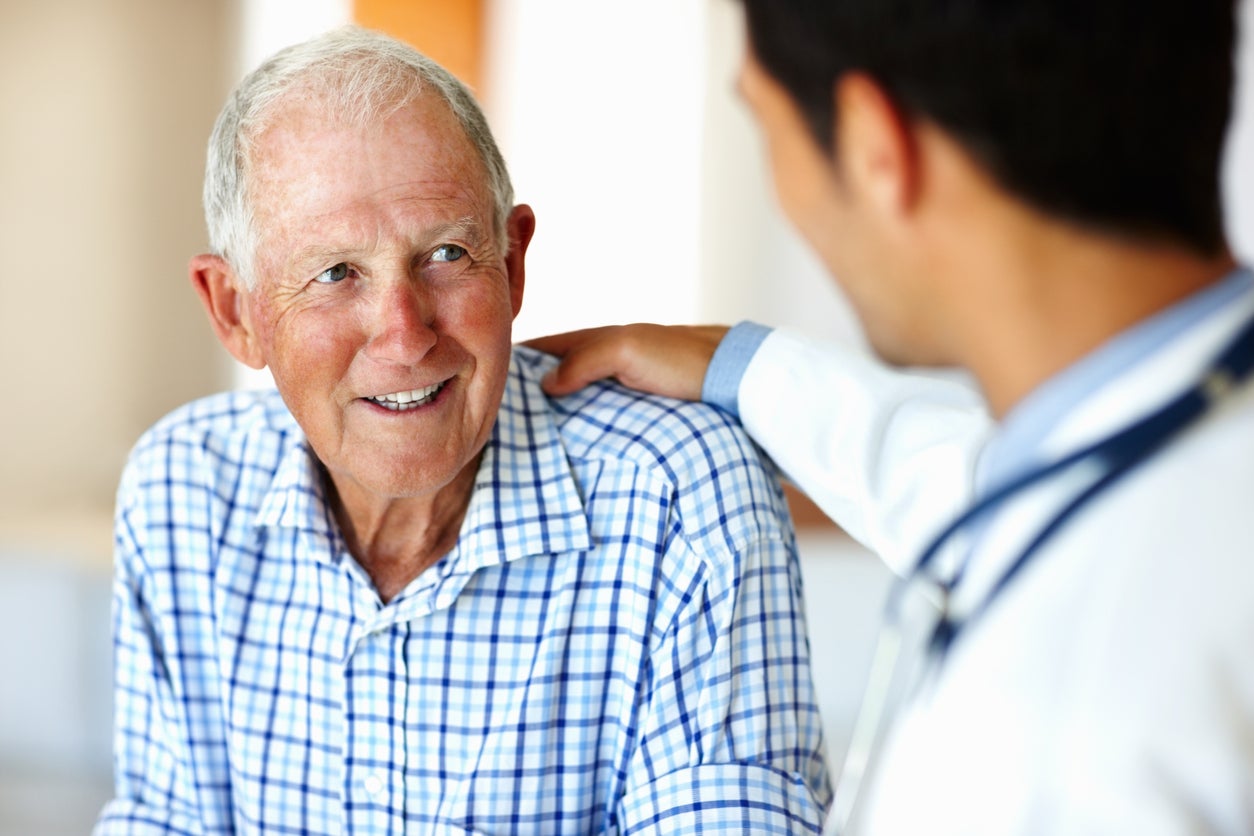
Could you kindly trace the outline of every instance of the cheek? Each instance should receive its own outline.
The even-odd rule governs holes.
[[[816,213],[822,204],[824,175],[822,168],[814,164],[810,150],[791,136],[778,137],[771,145],[770,155],[772,176],[777,198],[783,211],[795,225],[803,228],[809,225],[809,219]]]
[[[360,330],[357,318],[347,311],[333,312],[313,310],[285,311],[265,318],[263,327],[258,330],[267,362],[280,388],[301,389],[331,374],[337,378],[345,365],[351,360],[354,342]],[[290,382],[298,384],[294,387],[284,386]]]
[[[509,342],[513,318],[512,303],[508,285],[504,278],[495,276],[489,279],[475,280],[470,284],[452,290],[439,300],[437,328],[443,325],[448,331],[462,334],[480,344],[491,342]]]
[[[480,408],[495,413],[496,397],[505,384],[511,357],[512,333],[512,310],[507,292],[495,292],[464,300],[459,309],[456,323],[448,322],[442,336],[459,345],[460,350],[473,357],[475,371],[472,384],[476,393],[473,397]]]

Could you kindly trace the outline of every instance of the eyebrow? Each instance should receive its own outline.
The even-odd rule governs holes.
[[[430,237],[434,238],[457,237],[462,238],[470,243],[478,245],[484,240],[484,226],[477,218],[470,216],[465,216],[451,223],[435,226]]]
[[[485,241],[484,224],[472,216],[465,216],[454,221],[436,225],[424,231],[419,240],[432,243],[449,238],[460,238],[474,247],[479,247]],[[338,262],[351,259],[353,255],[363,252],[362,248],[354,247],[347,248],[331,247],[319,244],[312,244],[298,249],[287,261],[291,267],[304,269],[307,265]]]

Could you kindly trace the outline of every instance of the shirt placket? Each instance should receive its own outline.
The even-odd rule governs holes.
[[[345,664],[348,733],[345,763],[347,815],[350,832],[381,834],[403,834],[405,830],[405,808],[404,775],[407,758],[403,707],[408,701],[408,671],[405,656],[407,624],[386,617],[382,611],[376,623],[368,624],[356,642]]]

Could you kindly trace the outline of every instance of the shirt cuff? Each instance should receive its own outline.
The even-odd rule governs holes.
[[[703,381],[702,401],[720,408],[739,419],[738,391],[747,367],[761,344],[773,329],[753,322],[745,321],[733,326],[720,342],[712,358]]]

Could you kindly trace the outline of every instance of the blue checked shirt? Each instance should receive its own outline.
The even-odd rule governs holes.
[[[570,397],[549,401],[537,384],[552,359],[517,348],[498,420],[484,454],[457,546],[385,606],[347,548],[325,500],[321,470],[277,393],[230,393],[194,402],[162,420],[137,443],[122,480],[115,526],[116,798],[101,812],[96,834],[757,833],[817,832],[830,793],[809,661],[795,546],[780,489],[748,437],[722,412],[598,385]]]

